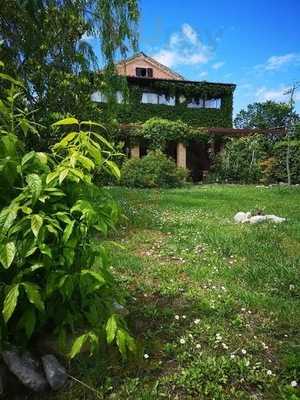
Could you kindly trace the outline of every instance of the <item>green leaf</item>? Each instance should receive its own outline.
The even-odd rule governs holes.
[[[58,177],[59,176],[59,172],[57,171],[56,171],[49,173],[47,176],[46,180],[46,184],[48,184]]]
[[[60,171],[59,178],[59,184],[63,184],[62,183],[67,176],[68,176],[69,170],[67,167],[66,169],[64,169],[61,173]]]
[[[70,356],[71,359],[75,357],[78,353],[79,354],[82,348],[82,347],[87,340],[88,338],[88,334],[84,334],[80,336],[74,341],[74,342],[71,349]]]
[[[93,135],[101,142],[106,145],[109,149],[113,150],[113,146],[102,136],[94,132],[93,131]]]
[[[35,157],[35,151],[33,151],[26,153],[23,157],[21,163],[22,167],[23,166],[29,161]]]
[[[108,320],[106,326],[107,343],[111,344],[115,338],[117,330],[117,323],[116,316],[113,314]]]
[[[50,258],[52,258],[52,255],[50,247],[48,246],[44,243],[43,243],[39,245],[39,248],[42,254],[46,255]]]
[[[17,285],[12,286],[10,290],[8,292],[5,298],[2,313],[3,313],[4,321],[7,323],[11,317],[16,307],[19,294],[19,284],[15,284]]]
[[[68,224],[65,229],[63,235],[63,240],[65,244],[69,239],[72,233],[74,226],[75,222],[74,220],[69,223]]]
[[[42,181],[38,174],[31,174],[27,176],[26,181],[31,192],[32,196],[32,200],[33,204],[35,204],[39,197],[41,193],[42,189]]]
[[[65,125],[75,125],[73,124],[79,125],[79,122],[76,118],[70,117],[68,118],[67,118],[60,120],[56,122],[51,125],[53,127]]]
[[[124,358],[126,355],[126,349],[127,335],[128,335],[126,331],[122,329],[118,329],[116,337],[116,342],[120,352]]]
[[[93,121],[84,121],[80,122],[80,127],[81,125],[86,126],[95,126],[100,127],[104,129],[105,129],[105,126],[100,124]]]
[[[35,237],[38,237],[39,232],[43,224],[43,219],[40,215],[36,214],[35,214],[31,216],[31,228],[33,233]]]
[[[23,87],[24,87],[22,83],[21,82],[16,80],[10,76],[6,74],[2,73],[0,73],[0,78],[1,78],[10,82],[18,86]]]
[[[108,160],[105,161],[105,162],[108,166],[114,176],[118,179],[120,179],[121,173],[120,174],[120,169],[118,167],[115,162]]]
[[[59,142],[54,145],[53,148],[55,150],[63,148],[65,148],[72,140],[78,136],[78,132],[70,132]]]
[[[22,210],[24,214],[28,214],[27,215],[32,213],[32,209],[31,208],[26,206],[22,206],[21,210]]]
[[[38,248],[37,246],[34,246],[32,247],[26,252],[25,257],[29,257],[29,256],[33,255]]]
[[[40,162],[41,164],[46,165],[47,165],[48,159],[48,157],[46,153],[42,152],[38,152],[37,151],[36,156]]]
[[[16,247],[14,242],[7,242],[9,243],[3,244],[1,245],[0,250],[0,261],[4,268],[7,269],[10,267],[14,259],[16,252]]]
[[[2,210],[0,217],[1,221],[2,224],[2,220],[4,220],[3,225],[3,233],[7,232],[9,229],[13,224],[17,216],[18,211],[18,207],[14,206]]]
[[[41,311],[44,311],[44,304],[41,297],[40,293],[40,289],[38,285],[32,283],[26,282],[22,283],[22,285],[25,289],[27,296],[28,299],[31,304],[35,305],[36,308]]]
[[[80,273],[82,276],[89,275],[92,277],[102,285],[106,283],[105,279],[104,278],[100,273],[93,270],[91,270],[83,269]]]
[[[27,308],[23,314],[20,321],[21,327],[22,325],[25,329],[25,332],[28,339],[32,336],[36,323],[36,313],[34,307],[27,307]]]

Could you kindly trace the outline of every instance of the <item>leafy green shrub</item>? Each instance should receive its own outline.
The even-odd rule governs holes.
[[[164,154],[160,150],[150,152],[144,157],[140,159],[131,159],[125,162],[122,168],[122,174],[121,183],[126,186],[131,187],[143,188],[166,187],[176,187],[182,185],[185,181],[188,174],[187,170],[177,167],[174,161],[170,159]]]
[[[266,174],[266,180],[274,182],[275,181],[287,182],[287,177],[286,162],[287,146],[288,146],[287,141],[283,140],[274,145],[273,152],[273,161],[272,166]],[[291,179],[292,183],[300,183],[300,140],[290,140],[290,163]]]
[[[92,174],[96,169],[105,168],[119,178],[119,169],[111,159],[115,151],[109,142],[92,129],[101,129],[101,125],[88,121],[80,122],[74,118],[67,118],[52,125],[54,129],[64,128],[65,133],[60,141],[54,145],[49,154],[34,152],[24,153],[19,128],[33,126],[12,102],[11,95],[15,99],[22,97],[21,84],[14,81],[6,99],[0,102],[1,121],[0,130],[0,183],[12,171],[5,183],[8,196],[0,205],[0,302],[2,313],[0,320],[1,346],[14,345],[28,345],[38,336],[53,333],[63,346],[70,335],[81,335],[75,340],[70,353],[71,358],[78,354],[84,345],[90,345],[91,351],[96,350],[106,336],[107,343],[115,342],[123,356],[129,350],[134,350],[134,341],[127,331],[125,322],[115,311],[114,303],[120,300],[115,282],[108,268],[108,256],[101,241],[119,218],[119,208],[107,194],[98,197],[98,202],[91,202],[92,192],[96,190],[92,184]],[[0,78],[12,81],[10,77],[1,74]],[[16,85],[21,89],[18,93],[15,89]]]
[[[214,175],[221,181],[238,182],[249,183],[258,182],[262,177],[262,171],[260,163],[266,156],[266,146],[264,137],[261,135],[252,135],[254,136],[230,139],[225,146],[223,151],[216,157],[216,161],[213,170]]]

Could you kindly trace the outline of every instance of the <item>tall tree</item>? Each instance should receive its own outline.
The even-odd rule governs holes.
[[[85,38],[92,35],[99,39],[101,51],[101,59],[106,77],[111,76],[114,69],[114,61],[118,55],[125,56],[127,51],[137,46],[137,31],[136,27],[139,15],[137,0],[0,0],[0,59],[4,62],[9,73],[16,75],[26,83],[27,98],[30,106],[39,109],[41,114],[57,111],[63,114],[68,113],[75,113],[80,116],[85,108],[93,107],[90,101],[90,94],[93,89],[91,74],[97,67],[97,59],[91,46]],[[92,74],[94,80],[100,77],[96,74]]]
[[[285,95],[289,95],[289,99],[288,104],[290,112],[289,113],[289,118],[287,122],[286,129],[287,142],[286,163],[287,177],[288,181],[288,185],[291,185],[290,156],[291,158],[290,152],[290,144],[291,138],[295,137],[297,119],[295,117],[295,102],[294,98],[296,90],[300,87],[300,82],[298,82],[293,84],[291,88],[285,92]]]
[[[238,128],[252,128],[265,129],[282,127],[286,127],[289,120],[291,116],[290,112],[291,112],[289,104],[283,103],[277,103],[273,101],[265,101],[267,102],[260,103],[258,102],[248,105],[246,110],[241,110],[237,115],[234,121],[235,126]],[[299,116],[293,109],[292,115],[295,120],[299,120]]]

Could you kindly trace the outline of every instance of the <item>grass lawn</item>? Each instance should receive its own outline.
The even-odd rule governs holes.
[[[81,379],[97,387],[98,395],[75,385],[62,399],[130,399],[134,400],[167,399],[300,399],[299,388],[292,388],[295,380],[299,385],[300,357],[300,305],[299,286],[300,248],[300,188],[270,187],[205,185],[171,190],[132,190],[112,187],[111,193],[121,203],[128,220],[114,239],[123,245],[124,249],[112,248],[112,269],[117,279],[128,291],[129,326],[139,343],[139,358],[105,370],[106,378],[101,377],[103,362],[95,372],[95,364],[80,365]],[[257,225],[235,224],[232,219],[236,212],[256,209],[288,218],[284,224],[265,223]]]

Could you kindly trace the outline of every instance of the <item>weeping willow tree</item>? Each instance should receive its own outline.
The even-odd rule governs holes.
[[[84,117],[83,113],[93,107],[90,98],[91,91],[102,84],[102,76],[109,82],[114,71],[114,62],[117,57],[126,57],[127,52],[137,48],[137,24],[139,16],[139,12],[137,0],[0,0],[0,60],[4,62],[7,71],[25,82],[28,106],[34,109],[38,109],[39,118],[57,111],[62,114],[69,113]],[[101,76],[93,73],[97,68],[101,68],[105,73]],[[96,56],[94,49],[97,44],[100,48],[100,56]]]

